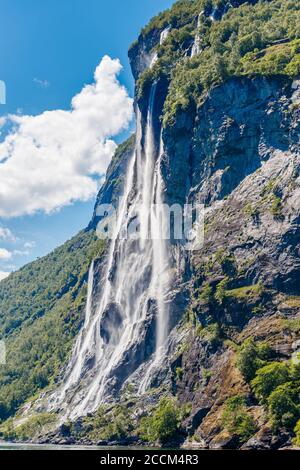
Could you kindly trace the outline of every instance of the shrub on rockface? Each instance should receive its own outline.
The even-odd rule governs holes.
[[[297,423],[294,429],[295,436],[294,440],[294,444],[298,446],[300,446],[300,418],[297,422]]]
[[[272,423],[275,429],[279,428],[281,426],[288,429],[292,429],[295,425],[300,416],[300,385],[296,386],[296,384],[292,382],[287,382],[277,387],[270,395],[267,400],[269,413],[272,418]]]
[[[243,344],[238,355],[237,366],[250,386],[254,395],[260,403],[264,406],[271,423],[275,431],[282,427],[291,431],[300,417],[300,365],[289,362],[282,362],[274,361],[274,352],[266,343],[255,343],[252,339],[248,339]]]
[[[284,384],[289,381],[289,368],[287,364],[279,362],[273,362],[266,365],[258,370],[255,377],[251,382],[252,388],[256,396],[262,403],[266,403],[268,398],[272,392],[280,386]]]
[[[93,441],[105,440],[110,441],[115,440],[119,441],[130,437],[132,431],[134,427],[131,419],[130,410],[124,404],[115,406],[110,412],[105,405],[100,406],[98,410],[90,417],[89,416],[84,418],[81,431],[82,435],[86,435]]]
[[[180,415],[180,411],[174,399],[162,398],[157,408],[152,415],[142,418],[140,425],[140,435],[145,441],[152,442],[158,441],[162,444],[165,444],[173,440],[179,431]]]
[[[246,402],[245,397],[239,395],[231,397],[226,401],[224,409],[222,416],[222,423],[224,427],[229,433],[238,437],[241,443],[246,442],[256,431],[256,426],[254,421],[252,417],[247,410]]]
[[[265,360],[271,356],[272,352],[269,346],[265,343],[255,343],[253,339],[250,338],[243,343],[240,350],[237,361],[237,366],[247,382],[248,382],[254,378],[257,370],[265,364]]]

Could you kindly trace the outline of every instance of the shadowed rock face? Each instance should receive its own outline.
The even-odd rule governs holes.
[[[297,294],[299,289],[299,155],[299,110],[293,104],[300,83],[276,78],[233,79],[211,91],[203,105],[196,111],[179,115],[174,127],[164,131],[165,150],[164,167],[168,203],[200,202],[208,207],[207,224],[214,228],[207,230],[204,247],[199,254],[194,254],[195,263],[221,249],[232,252],[239,262],[252,258],[256,259],[246,271],[247,282],[256,282],[260,279],[273,287],[286,292]],[[272,214],[272,205],[277,197],[280,201],[280,214]]]
[[[112,336],[117,337],[119,336],[118,332],[122,326],[122,316],[119,310],[119,306],[115,303],[109,303],[103,313],[100,323],[100,335],[103,339],[105,344],[109,342]]]
[[[167,196],[170,202],[178,201],[183,202],[188,198],[208,205],[230,194],[246,176],[254,172],[277,151],[286,152],[296,144],[298,136],[294,132],[295,117],[287,113],[293,91],[290,83],[279,78],[270,79],[259,78],[255,79],[232,79],[223,85],[215,88],[209,94],[203,106],[196,110],[190,109],[188,113],[180,114],[173,128],[165,130],[164,135],[166,155],[164,172],[167,183]]]

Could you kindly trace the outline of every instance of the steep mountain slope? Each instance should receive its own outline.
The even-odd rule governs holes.
[[[183,0],[151,21],[128,51],[136,81],[137,135],[120,148],[108,171],[106,181],[98,196],[88,236],[92,237],[98,223],[106,221],[100,204],[115,204],[122,193],[127,193],[120,225],[128,226],[136,217],[134,210],[138,201],[149,203],[148,193],[170,204],[203,203],[206,208],[204,245],[198,250],[185,250],[185,240],[172,240],[165,246],[145,243],[142,250],[137,242],[123,242],[118,239],[99,256],[94,256],[93,271],[92,307],[77,338],[71,357],[56,386],[21,410],[15,421],[15,430],[6,424],[4,434],[11,437],[57,442],[174,442],[213,448],[278,448],[291,445],[294,438],[300,440],[300,372],[297,358],[300,327],[299,217],[300,209],[300,137],[299,130],[300,102],[300,6],[296,0],[244,1]],[[70,295],[82,277],[77,273],[83,269],[85,278],[91,258],[79,249],[79,256],[86,256],[84,265],[52,292],[41,315],[49,308],[51,318],[56,318],[61,304],[52,300],[65,284]],[[18,327],[31,333],[35,310],[17,315]],[[75,311],[73,335],[78,332],[83,319],[82,308]],[[168,319],[163,344],[159,346],[162,313]],[[19,330],[8,322],[7,333],[19,337]],[[162,292],[152,280],[154,272],[163,287]],[[154,255],[157,249],[166,263],[160,264]],[[10,294],[9,304],[13,316],[15,305]],[[142,307],[136,308],[135,300],[140,295]],[[149,211],[148,217],[154,224],[156,215]],[[62,415],[66,420],[60,427],[56,424]],[[43,260],[32,266],[42,270]],[[38,384],[25,397],[36,391],[42,385]],[[62,305],[63,319],[69,309]],[[165,283],[165,264],[169,280]]]

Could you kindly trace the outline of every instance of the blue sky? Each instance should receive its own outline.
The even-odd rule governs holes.
[[[127,56],[128,47],[137,37],[140,30],[152,16],[170,6],[173,2],[169,0],[6,0],[0,0],[0,61],[1,65],[0,80],[5,81],[7,90],[7,105],[0,105],[0,118],[9,114],[24,116],[37,116],[45,111],[60,110],[70,110],[70,103],[73,97],[81,91],[85,84],[93,83],[93,73],[104,55],[109,55],[112,59],[119,58],[123,68],[118,78],[128,91],[129,95],[133,96],[133,82]],[[12,217],[8,210],[3,211],[0,221],[0,273],[16,269],[35,258],[44,255],[73,235],[88,223],[93,210],[94,196],[88,200],[76,202],[72,205],[63,205],[60,209],[47,215],[43,209],[29,215],[24,211]],[[3,127],[0,142],[5,140],[8,131],[15,122]],[[113,133],[112,138],[118,143],[130,130],[118,134]],[[5,204],[5,198],[1,199],[1,172],[0,174],[0,206]],[[2,164],[0,154],[0,170]]]

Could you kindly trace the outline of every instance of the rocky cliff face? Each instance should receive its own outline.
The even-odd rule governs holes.
[[[283,443],[272,435],[262,408],[255,402],[248,386],[236,367],[236,353],[232,347],[219,342],[220,336],[239,344],[251,337],[259,341],[266,341],[274,347],[279,357],[291,358],[298,335],[283,326],[299,316],[299,304],[290,300],[299,298],[299,165],[299,82],[292,83],[278,78],[260,79],[233,80],[213,90],[201,108],[194,114],[195,120],[179,118],[181,141],[173,139],[174,129],[166,130],[166,176],[168,180],[181,178],[181,192],[169,190],[173,185],[168,183],[168,195],[171,201],[188,198],[205,202],[207,209],[204,248],[192,255],[191,308],[194,315],[209,330],[195,335],[185,352],[176,358],[176,364],[183,372],[176,385],[181,401],[193,402],[193,411],[186,425],[192,433],[196,430],[199,442],[212,448],[236,446],[232,436],[222,430],[222,407],[228,397],[240,394],[248,396],[251,413],[255,415],[264,430],[250,442],[258,448],[279,447]],[[224,295],[216,301],[212,298],[223,281],[225,286]],[[220,327],[223,333],[211,333],[211,325]],[[212,289],[206,297],[202,291],[208,287]],[[176,158],[180,166],[173,166]]]
[[[134,150],[135,142],[135,137],[133,134],[129,139],[119,146],[110,164],[106,174],[105,180],[97,196],[93,216],[88,228],[90,230],[96,230],[98,222],[102,219],[97,213],[99,207],[103,204],[110,204],[117,206],[120,198],[123,194],[124,190],[124,186],[129,160]]]
[[[168,201],[182,203],[186,200],[200,202],[206,205],[208,213],[204,252],[210,251],[215,252],[223,246],[226,238],[226,251],[235,252],[241,261],[251,257],[256,261],[245,274],[249,283],[261,279],[266,284],[291,294],[297,294],[299,269],[298,252],[298,224],[299,208],[296,202],[299,189],[297,181],[299,169],[299,111],[297,105],[299,98],[299,81],[292,81],[276,78],[233,79],[212,91],[201,108],[195,112],[179,116],[176,126],[164,131],[166,155],[164,160]],[[213,240],[208,239],[214,226]],[[277,262],[284,255],[285,263]],[[285,239],[290,244],[287,252]]]
[[[197,110],[191,110],[178,116],[174,127],[165,129],[164,136],[166,153],[165,166],[169,201],[171,202],[177,198],[172,192],[177,185],[183,192],[179,197],[184,202],[187,197],[208,205],[229,195],[245,177],[259,169],[277,151],[284,153],[294,149],[297,144],[297,114],[291,112],[293,91],[291,82],[278,78],[268,79],[261,78],[253,79],[232,79],[211,91],[202,106]],[[180,178],[180,185],[173,184]]]
[[[298,347],[300,304],[300,224],[300,81],[280,75],[258,76],[230,77],[204,94],[200,103],[191,101],[185,109],[177,111],[173,122],[165,124],[162,130],[163,151],[159,164],[164,186],[163,197],[168,204],[200,203],[205,205],[205,229],[204,244],[200,249],[189,252],[174,243],[169,249],[174,262],[170,270],[177,273],[167,299],[170,309],[171,329],[168,339],[168,354],[163,363],[155,366],[148,389],[141,395],[139,385],[155,347],[155,328],[157,317],[155,302],[150,300],[139,338],[128,349],[110,377],[112,394],[118,405],[109,404],[107,412],[113,421],[117,410],[124,405],[132,418],[128,442],[136,439],[140,418],[154,411],[163,395],[176,397],[179,405],[189,404],[189,411],[182,419],[179,440],[202,447],[217,448],[276,448],[291,444],[292,429],[281,420],[276,430],[270,419],[270,408],[256,396],[251,382],[237,364],[240,352],[249,338],[258,344],[266,342],[271,351],[266,364],[288,363]],[[133,137],[119,150],[111,164],[104,184],[99,193],[89,229],[94,231],[100,219],[96,209],[102,204],[115,203],[124,190],[125,175],[134,145]],[[180,20],[167,18],[160,26],[143,32],[129,52],[133,74],[136,80],[149,70],[164,29],[175,24]],[[156,76],[156,99],[153,106],[153,131],[156,151],[159,146],[162,113],[171,75]],[[64,427],[46,438],[56,442],[71,439],[82,442],[94,442],[98,440],[90,431],[94,421],[92,417],[87,429],[83,420],[79,418],[73,427]],[[252,423],[246,434],[224,422],[224,414],[230,400],[241,396],[243,419]],[[103,273],[108,257],[107,252],[95,260],[93,297],[95,306],[101,295]],[[102,335],[109,343],[111,317],[120,331],[121,318],[115,304],[105,310],[101,324]],[[206,6],[204,14],[213,21],[220,20],[229,8],[238,7],[245,1],[219,2],[219,7]],[[141,127],[145,130],[150,89],[147,85],[145,93],[137,96],[136,104],[141,112]],[[119,249],[110,276],[113,280],[121,254]],[[138,188],[133,188],[128,197],[129,205],[133,204]],[[88,357],[85,370],[92,369],[94,357]],[[142,147],[146,137],[142,132]]]

